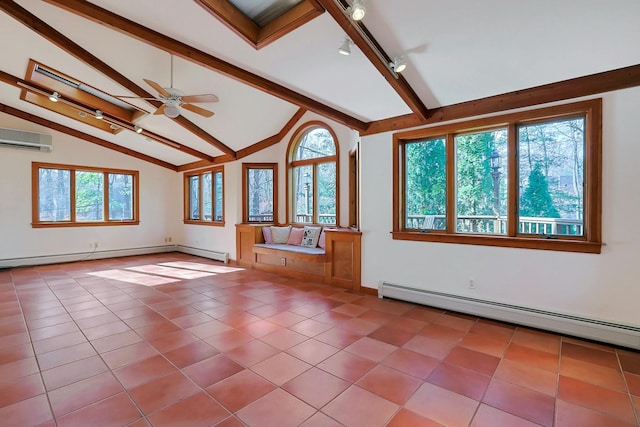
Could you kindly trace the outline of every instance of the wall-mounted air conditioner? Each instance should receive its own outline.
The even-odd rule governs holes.
[[[31,132],[4,128],[0,128],[0,148],[5,147],[21,149],[27,149],[39,151],[50,152],[52,151],[52,139],[51,135],[48,135]]]

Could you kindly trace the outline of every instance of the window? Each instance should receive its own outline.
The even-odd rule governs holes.
[[[338,211],[338,169],[337,164],[338,154],[337,141],[332,131],[322,123],[312,122],[304,125],[295,133],[288,150],[288,183],[289,195],[287,215],[289,222],[306,224],[311,223],[333,225],[339,224]]]
[[[601,99],[593,100],[437,127],[394,134],[394,192],[394,223],[393,238],[398,239],[500,246],[596,253],[601,251]]]
[[[223,167],[217,167],[195,172],[185,173],[185,223],[193,223],[211,225],[224,225],[223,182]]]
[[[278,221],[278,197],[277,186],[278,180],[277,167],[277,163],[265,163],[255,164],[243,163],[243,223],[274,223]]]
[[[32,168],[34,186],[32,227],[43,227],[111,225],[125,225],[138,224],[138,172],[118,170],[40,163],[33,162]]]

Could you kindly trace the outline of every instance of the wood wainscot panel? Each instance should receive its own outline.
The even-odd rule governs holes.
[[[350,229],[325,229],[326,237],[326,249],[328,262],[325,266],[325,282],[334,285],[357,292],[359,292],[361,283],[361,232]]]

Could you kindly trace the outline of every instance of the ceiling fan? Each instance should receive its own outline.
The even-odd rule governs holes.
[[[181,108],[195,113],[205,117],[212,117],[214,112],[195,105],[193,103],[210,103],[219,101],[217,96],[212,94],[190,95],[186,95],[180,90],[173,87],[173,54],[171,57],[171,87],[165,88],[153,81],[148,79],[142,79],[158,93],[156,97],[116,96],[116,98],[127,98],[151,100],[156,100],[164,103],[154,112],[154,116],[163,114],[172,119],[178,117],[181,113]]]

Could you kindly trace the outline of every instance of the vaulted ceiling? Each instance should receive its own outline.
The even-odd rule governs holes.
[[[598,1],[544,0],[526,3],[505,0],[441,2],[433,0],[366,0],[367,14],[359,25],[345,15],[346,0],[139,0],[126,2],[115,0],[0,1],[0,111],[79,136],[177,170],[212,161],[237,159],[279,141],[308,110],[357,130],[363,134],[523,106],[640,84],[640,49],[636,48],[640,35],[640,3],[635,0]],[[110,95],[150,97],[157,93],[143,78],[188,94],[215,94],[220,102],[196,105],[216,112],[210,119],[183,109],[177,120],[153,113],[161,103],[139,99],[124,99],[147,114],[119,124],[125,130],[114,133],[52,110],[38,90],[49,89],[27,79],[30,59]],[[408,68],[399,76],[386,63],[398,54],[407,58]],[[347,34],[355,43],[350,56],[338,55],[337,49]],[[23,99],[25,91],[43,98],[41,105]],[[142,135],[133,131],[134,124],[144,129]]]

